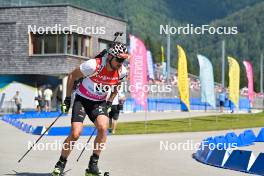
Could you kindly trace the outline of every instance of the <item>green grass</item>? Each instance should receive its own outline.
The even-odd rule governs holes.
[[[183,132],[211,131],[220,130],[239,129],[243,128],[260,127],[264,127],[264,113],[250,114],[230,114],[214,116],[199,117],[179,119],[157,120],[147,121],[146,126],[144,121],[142,122],[136,122],[118,123],[116,134],[118,135],[129,134],[141,134],[160,133]]]

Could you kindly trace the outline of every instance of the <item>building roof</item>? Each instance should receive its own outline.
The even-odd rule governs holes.
[[[0,9],[4,9],[21,8],[25,8],[42,7],[69,7],[67,6],[71,7],[84,11],[96,14],[102,16],[114,19],[120,21],[127,23],[127,20],[125,19],[119,18],[121,17],[116,17],[108,15],[107,15],[103,13],[88,9],[74,5],[65,3],[66,4],[48,4],[32,5],[26,5],[18,6],[20,5],[4,6],[0,6]]]

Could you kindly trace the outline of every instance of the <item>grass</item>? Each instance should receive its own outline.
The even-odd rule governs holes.
[[[260,127],[264,127],[264,112],[254,114],[230,114],[214,116],[197,117],[191,118],[177,119],[161,120],[157,120],[147,121],[146,126],[144,121],[142,122],[136,122],[118,123],[118,127],[116,133],[117,135],[130,134],[141,134],[160,133],[183,132],[211,131],[220,130],[238,129],[245,128]]]

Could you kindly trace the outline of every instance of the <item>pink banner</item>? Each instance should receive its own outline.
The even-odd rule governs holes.
[[[252,64],[248,61],[243,61],[244,67],[245,65],[247,75],[248,83],[248,97],[251,103],[252,101],[253,103],[254,97],[254,90],[253,75],[253,69]]]
[[[132,35],[130,35],[130,55],[131,53],[130,62],[130,87],[131,97],[135,99],[136,103],[143,106],[145,111],[147,108],[147,99],[148,93],[147,72],[147,51],[143,42],[138,38]]]

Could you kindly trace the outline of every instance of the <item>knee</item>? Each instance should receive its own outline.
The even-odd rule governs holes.
[[[97,127],[98,132],[104,134],[106,134],[108,129],[107,125],[101,124],[100,123]]]
[[[81,132],[77,131],[72,131],[71,134],[71,138],[73,141],[77,141],[79,139],[80,135]]]

